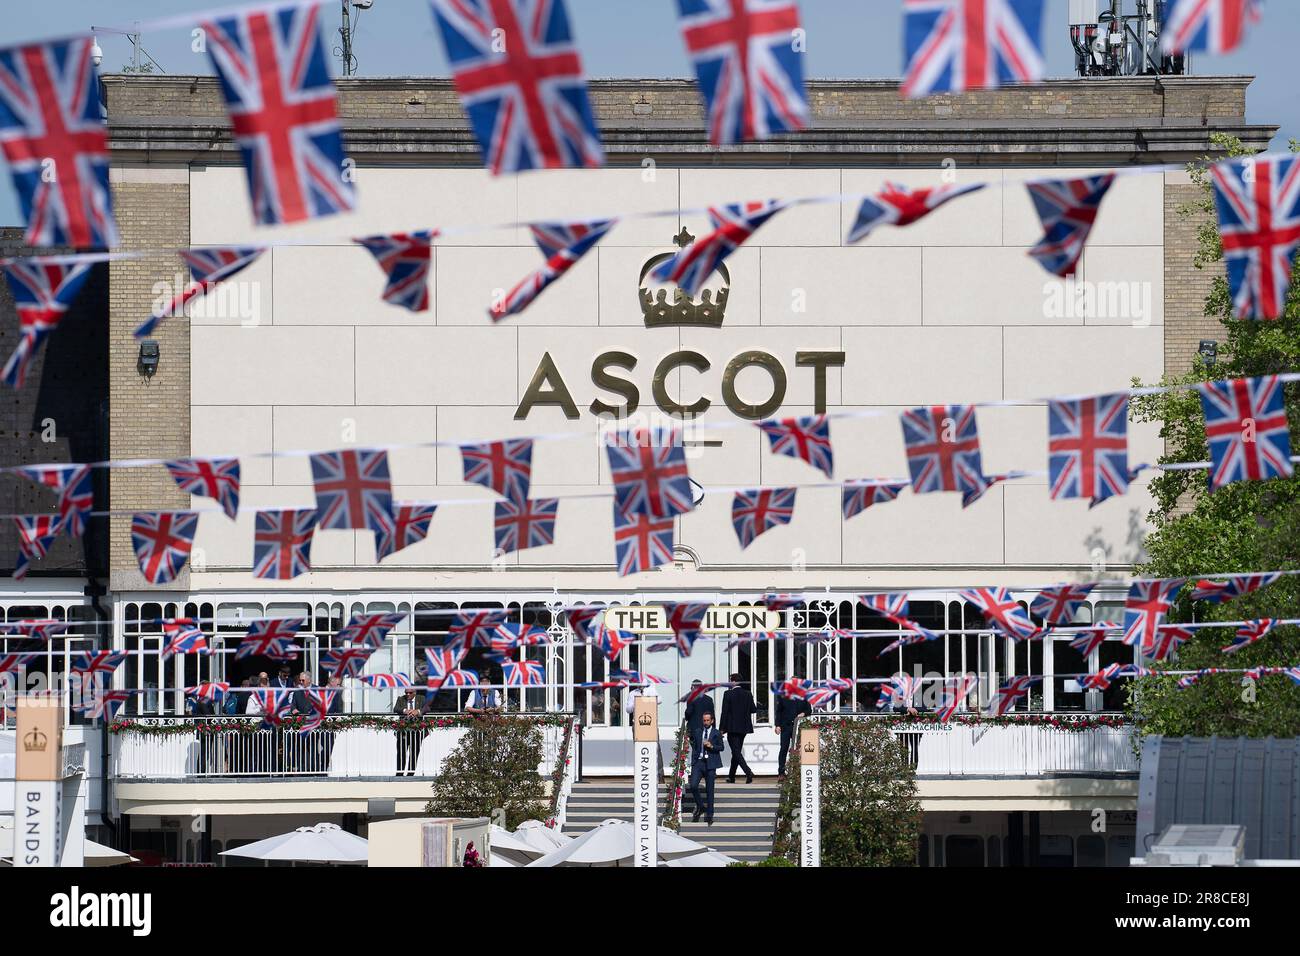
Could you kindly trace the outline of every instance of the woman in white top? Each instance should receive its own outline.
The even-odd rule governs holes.
[[[258,694],[251,692],[248,696],[248,701],[245,712],[247,715],[260,716],[265,716],[265,710]],[[254,687],[256,689],[269,688],[269,679],[267,673],[260,673]]]

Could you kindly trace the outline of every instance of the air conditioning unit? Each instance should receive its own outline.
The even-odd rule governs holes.
[[[1175,824],[1166,828],[1154,842],[1144,860],[1146,866],[1239,866],[1243,858],[1245,827],[1238,825],[1199,825]]]

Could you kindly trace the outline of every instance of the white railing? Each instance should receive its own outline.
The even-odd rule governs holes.
[[[1013,777],[1061,774],[1098,774],[1137,773],[1138,762],[1132,746],[1133,729],[1129,726],[1108,727],[1104,726],[1073,730],[1045,726],[983,723],[967,724],[954,722],[944,725],[925,724],[892,726],[891,730],[906,748],[919,776],[1000,776]]]
[[[562,831],[566,821],[568,800],[572,790],[577,768],[578,760],[580,725],[576,719],[569,724],[567,744],[563,756],[565,762],[560,782],[551,824],[557,831]],[[565,742],[562,735],[559,744]]]
[[[286,728],[264,727],[250,720],[240,729],[196,729],[209,718],[181,719],[158,718],[139,721],[142,725],[158,727],[185,726],[184,732],[156,733],[129,731],[113,735],[112,774],[119,779],[180,780],[249,776],[350,778],[410,776],[424,778],[434,777],[467,730],[458,726],[398,730],[380,727],[352,727],[336,730],[319,729],[303,733]],[[563,726],[543,726],[543,756],[537,773],[550,777],[563,739]],[[232,718],[214,718],[210,722],[230,725]]]

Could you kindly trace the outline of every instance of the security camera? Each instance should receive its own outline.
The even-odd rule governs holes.
[[[94,66],[98,67],[102,64],[103,58],[103,51],[95,38],[92,43],[91,55]]]

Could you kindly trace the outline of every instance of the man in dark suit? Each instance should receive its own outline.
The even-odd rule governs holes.
[[[693,737],[700,729],[702,725],[702,716],[706,713],[713,717],[715,710],[713,700],[709,694],[701,694],[687,704],[684,713],[684,717],[688,726],[689,732]],[[696,689],[702,682],[696,678],[691,685],[691,690]]]
[[[799,716],[811,716],[811,707],[806,700],[781,695],[776,698],[775,719],[780,735],[780,744],[778,762],[779,777],[784,778],[786,774],[786,761],[795,723]]]
[[[738,766],[744,770],[747,784],[753,782],[753,774],[743,755],[744,738],[754,731],[752,716],[758,708],[748,687],[740,685],[741,674],[731,674],[730,681],[738,685],[727,690],[723,697],[719,730],[726,735],[727,746],[731,753],[731,760],[727,783],[734,783]]]
[[[423,728],[418,726],[412,726],[404,729],[395,728],[398,755],[397,764],[397,776],[413,775],[424,733]],[[426,713],[425,702],[416,696],[416,688],[410,686],[397,698],[392,712],[405,721],[419,721]]]
[[[723,747],[722,736],[713,723],[713,715],[710,711],[702,714],[700,731],[691,733],[692,767],[689,786],[695,802],[695,811],[691,822],[698,822],[703,811],[706,816],[706,822],[711,825],[713,821],[716,771],[722,767],[721,751]],[[702,777],[706,788],[706,800],[702,801],[698,789]]]

